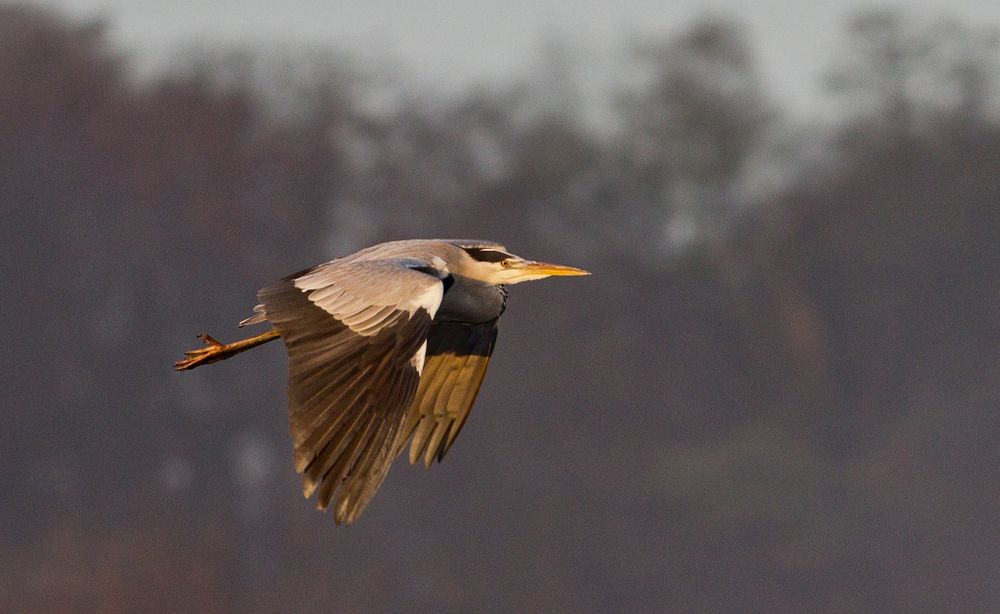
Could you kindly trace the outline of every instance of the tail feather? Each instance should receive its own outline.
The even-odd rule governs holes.
[[[268,320],[267,319],[264,311],[264,307],[261,303],[254,307],[254,315],[251,316],[243,320],[239,323],[239,327],[243,327],[249,325],[262,323]]]

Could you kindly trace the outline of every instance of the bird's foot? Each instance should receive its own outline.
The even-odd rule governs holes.
[[[216,362],[228,358],[257,346],[271,341],[280,337],[280,333],[273,329],[252,337],[240,340],[227,344],[223,344],[207,334],[202,334],[197,337],[204,342],[205,347],[184,352],[188,358],[175,362],[175,370],[188,370],[202,365]]]
[[[185,352],[186,358],[179,361],[175,362],[175,370],[188,370],[204,364],[209,364],[223,359],[227,357],[226,346],[207,334],[201,334],[197,337],[204,342],[205,347],[195,349]]]

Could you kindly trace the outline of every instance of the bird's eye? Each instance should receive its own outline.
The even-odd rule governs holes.
[[[511,262],[509,260],[505,259],[501,260],[500,264],[502,268],[506,269],[510,267],[511,266]]]

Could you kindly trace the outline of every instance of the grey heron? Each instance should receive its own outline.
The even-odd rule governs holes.
[[[176,370],[186,370],[227,358],[280,337],[287,348],[289,416],[295,470],[302,475],[304,496],[317,495],[316,507],[323,511],[333,503],[335,523],[348,525],[358,518],[383,481],[392,462],[409,443],[409,463],[441,461],[464,425],[478,392],[496,342],[498,321],[506,306],[507,285],[554,276],[589,275],[583,269],[522,259],[495,242],[462,240],[406,240],[379,244],[300,272],[258,292],[259,303],[240,326],[270,322],[271,331],[226,345],[202,334],[205,345],[175,364]]]

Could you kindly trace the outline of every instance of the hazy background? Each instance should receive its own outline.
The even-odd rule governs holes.
[[[612,15],[598,3],[512,3],[509,15],[445,1],[397,13],[378,1],[354,12],[305,1],[297,12],[266,13],[262,3],[167,3],[74,1],[0,5],[0,232],[4,334],[0,396],[0,611],[569,611],[992,611],[1000,608],[1000,20],[993,3],[949,2],[897,9],[846,5],[838,11],[774,2],[707,7],[633,2]],[[357,526],[339,529],[301,497],[286,431],[283,351],[277,344],[190,374],[169,370],[200,331],[234,340],[259,288],[293,271],[384,239],[437,236],[482,237],[502,241],[519,254],[587,267],[595,276],[514,287],[495,357],[472,418],[445,463],[427,472],[399,463]]]

